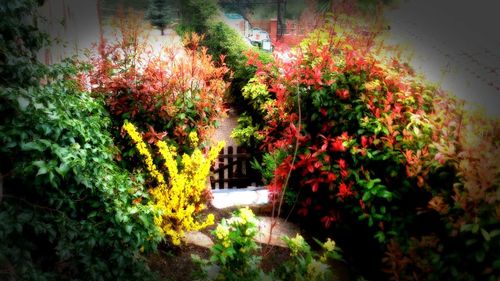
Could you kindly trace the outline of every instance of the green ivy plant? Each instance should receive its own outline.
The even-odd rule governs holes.
[[[47,68],[33,59],[45,35],[37,31],[35,12],[37,5],[35,1],[15,0],[3,2],[0,7],[2,36],[0,42],[2,49],[1,59],[8,61],[0,67],[3,78],[0,84],[0,160],[0,172],[2,176],[0,202],[0,280],[148,280],[154,278],[140,252],[154,251],[161,238],[153,220],[155,211],[149,206],[149,195],[143,187],[143,180],[118,167],[113,159],[116,152],[109,130],[110,122],[102,101],[90,97],[88,93],[81,91],[74,79],[78,72],[71,60]]]

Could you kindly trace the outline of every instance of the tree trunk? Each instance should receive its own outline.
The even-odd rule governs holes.
[[[164,28],[161,28],[161,35],[164,36]]]

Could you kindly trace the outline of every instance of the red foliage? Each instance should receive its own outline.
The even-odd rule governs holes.
[[[91,63],[94,67],[89,74],[91,91],[96,95],[104,96],[110,112],[121,122],[125,119],[132,120],[138,126],[149,130],[146,136],[149,140],[159,139],[167,135],[182,145],[186,140],[187,133],[195,129],[202,140],[206,137],[208,131],[213,127],[215,122],[225,111],[223,104],[223,96],[229,85],[223,79],[229,70],[223,63],[218,66],[213,62],[211,56],[207,54],[207,49],[200,46],[201,37],[194,34],[187,37],[184,41],[185,48],[167,47],[163,48],[160,53],[153,53],[146,42],[142,42],[138,36],[139,32],[132,26],[134,19],[129,22],[121,22],[121,34],[111,43],[104,40],[99,43],[97,56],[91,57]]]
[[[325,28],[302,44],[293,54],[267,65],[257,64],[260,79],[274,95],[266,104],[265,127],[261,132],[265,137],[262,147],[271,153],[281,149],[290,154],[275,170],[275,176],[269,187],[275,200],[290,177],[293,181],[286,190],[300,195],[297,212],[300,216],[317,218],[325,227],[349,219],[366,221],[380,243],[387,243],[387,262],[395,280],[401,277],[424,279],[429,275],[444,276],[458,273],[476,277],[493,276],[493,259],[500,260],[498,220],[500,216],[498,193],[498,167],[497,160],[499,156],[498,123],[470,115],[463,117],[463,110],[458,102],[439,90],[418,79],[407,65],[396,60],[380,59],[379,54],[384,48],[375,41],[373,36],[361,30],[336,37],[334,29]],[[294,162],[292,156],[296,150],[298,154]],[[446,256],[440,259],[434,257],[438,255]]]

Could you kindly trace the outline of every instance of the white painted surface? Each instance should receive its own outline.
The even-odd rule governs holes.
[[[238,206],[259,205],[267,204],[269,201],[269,193],[267,189],[251,187],[241,189],[218,189],[212,190],[213,199],[212,199],[211,203],[216,209],[221,209]]]
[[[75,55],[82,55],[82,50],[92,47],[92,43],[97,42],[99,35],[99,23],[97,5],[97,0],[46,0],[44,4],[38,12],[47,20],[39,27],[44,31],[48,33],[52,39],[56,39],[60,42],[55,41],[50,48],[42,51],[39,56],[40,60],[49,63],[56,63],[67,57]]]

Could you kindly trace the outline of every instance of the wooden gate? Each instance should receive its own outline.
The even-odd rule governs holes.
[[[212,172],[210,178],[212,189],[235,188],[244,188],[250,186],[256,186],[259,181],[259,176],[254,173],[250,166],[251,154],[241,147],[227,146],[220,153],[217,161],[211,170]]]

